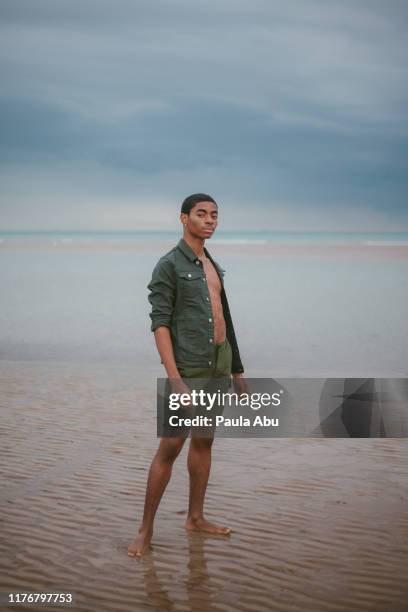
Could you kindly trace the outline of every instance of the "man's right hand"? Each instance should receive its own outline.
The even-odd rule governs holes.
[[[190,403],[186,405],[185,403],[181,404],[180,408],[184,408],[186,409],[192,406],[191,394],[191,390],[183,380],[182,378],[178,379],[170,379],[170,384],[172,393],[176,393],[180,395],[184,394],[188,394],[190,398]]]

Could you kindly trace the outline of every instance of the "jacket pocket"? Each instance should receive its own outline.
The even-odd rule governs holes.
[[[194,358],[194,356],[205,356],[207,353],[207,344],[205,341],[205,331],[198,318],[191,318],[185,317],[176,321],[177,336],[177,343],[179,348],[187,357]]]
[[[187,281],[192,281],[201,280],[203,277],[203,273],[197,270],[192,270],[194,271],[188,272],[189,271],[178,272],[178,277]]]
[[[203,288],[202,285],[204,276],[202,272],[194,270],[190,272],[186,271],[178,273],[178,287],[180,294],[185,306],[193,305],[197,305],[201,300],[203,292]]]

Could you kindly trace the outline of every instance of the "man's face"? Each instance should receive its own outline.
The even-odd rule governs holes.
[[[212,202],[199,202],[190,211],[189,215],[185,214],[182,214],[182,222],[187,225],[187,229],[192,236],[203,239],[207,239],[211,237],[217,226],[218,218],[218,208],[216,204]]]

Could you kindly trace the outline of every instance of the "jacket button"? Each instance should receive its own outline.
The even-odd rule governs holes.
[[[209,318],[209,322],[211,323],[212,322],[212,318]]]
[[[199,265],[199,261],[197,259],[196,261],[196,265]]]
[[[188,277],[191,278],[191,274],[189,273],[188,272]]]
[[[206,300],[209,301],[209,297],[206,297]]]
[[[209,361],[208,364],[211,365],[212,363],[212,361]]]
[[[212,343],[213,341],[212,337],[211,339],[210,337],[209,342]]]

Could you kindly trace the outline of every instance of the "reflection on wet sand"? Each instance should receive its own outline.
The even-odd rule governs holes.
[[[208,611],[215,609],[213,588],[208,568],[208,559],[204,552],[205,541],[221,537],[202,534],[188,534],[188,550],[186,572],[184,583],[187,599],[185,603],[185,609],[193,611],[201,610]],[[172,599],[169,590],[166,586],[166,580],[160,577],[160,571],[157,567],[161,562],[156,562],[154,553],[149,553],[139,562],[143,572],[144,586],[147,599],[151,605],[159,609],[168,610],[175,610],[179,603],[177,598]]]

